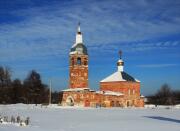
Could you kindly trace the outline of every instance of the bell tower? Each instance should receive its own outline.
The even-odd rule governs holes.
[[[76,39],[74,44],[71,48],[71,50],[69,54],[69,88],[88,88],[88,55],[86,46],[83,43],[82,34],[80,30],[80,24],[79,22],[76,35]]]

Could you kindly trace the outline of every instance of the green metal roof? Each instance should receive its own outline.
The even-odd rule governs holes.
[[[77,51],[78,48],[82,49],[83,54],[88,55],[88,54],[86,46],[81,43],[78,43],[77,45],[71,48],[71,52]]]
[[[136,81],[132,76],[131,76],[125,72],[121,72],[122,76],[123,79],[127,81],[137,82]]]

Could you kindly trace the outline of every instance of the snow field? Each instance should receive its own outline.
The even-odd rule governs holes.
[[[165,107],[151,108],[153,107],[139,108],[91,108],[65,107],[61,107],[54,105],[47,107],[41,107],[39,104],[38,106],[32,105],[17,104],[13,105],[0,105],[0,116],[6,115],[10,117],[11,115],[18,116],[26,117],[30,116],[30,126],[22,127],[11,124],[0,124],[0,131],[22,131],[20,130],[27,131],[86,131],[144,131],[180,131],[180,109],[173,107],[169,108]]]

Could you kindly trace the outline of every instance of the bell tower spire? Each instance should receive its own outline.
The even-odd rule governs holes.
[[[76,38],[75,44],[83,43],[82,34],[80,30],[80,23],[79,21],[77,29]]]
[[[77,29],[76,35],[76,39],[75,43],[72,47],[69,56],[69,62],[70,60],[69,67],[69,87],[72,88],[88,88],[88,54],[86,46],[83,43],[82,38],[82,34],[80,28],[80,24],[79,22]]]
[[[81,33],[80,28],[80,22],[78,22],[77,34],[78,32]]]

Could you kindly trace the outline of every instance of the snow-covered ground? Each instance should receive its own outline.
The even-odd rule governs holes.
[[[46,107],[31,105],[15,104],[17,105],[0,105],[0,116],[7,116],[11,117],[11,115],[18,116],[18,115],[25,118],[29,116],[31,121],[29,126],[23,127],[17,126],[17,124],[0,124],[0,131],[180,131],[180,106],[172,107],[160,107],[156,108],[152,105],[145,108],[136,108],[132,109],[123,108],[125,109],[115,108],[111,108],[107,109],[101,108],[90,108],[60,107],[56,106]]]

